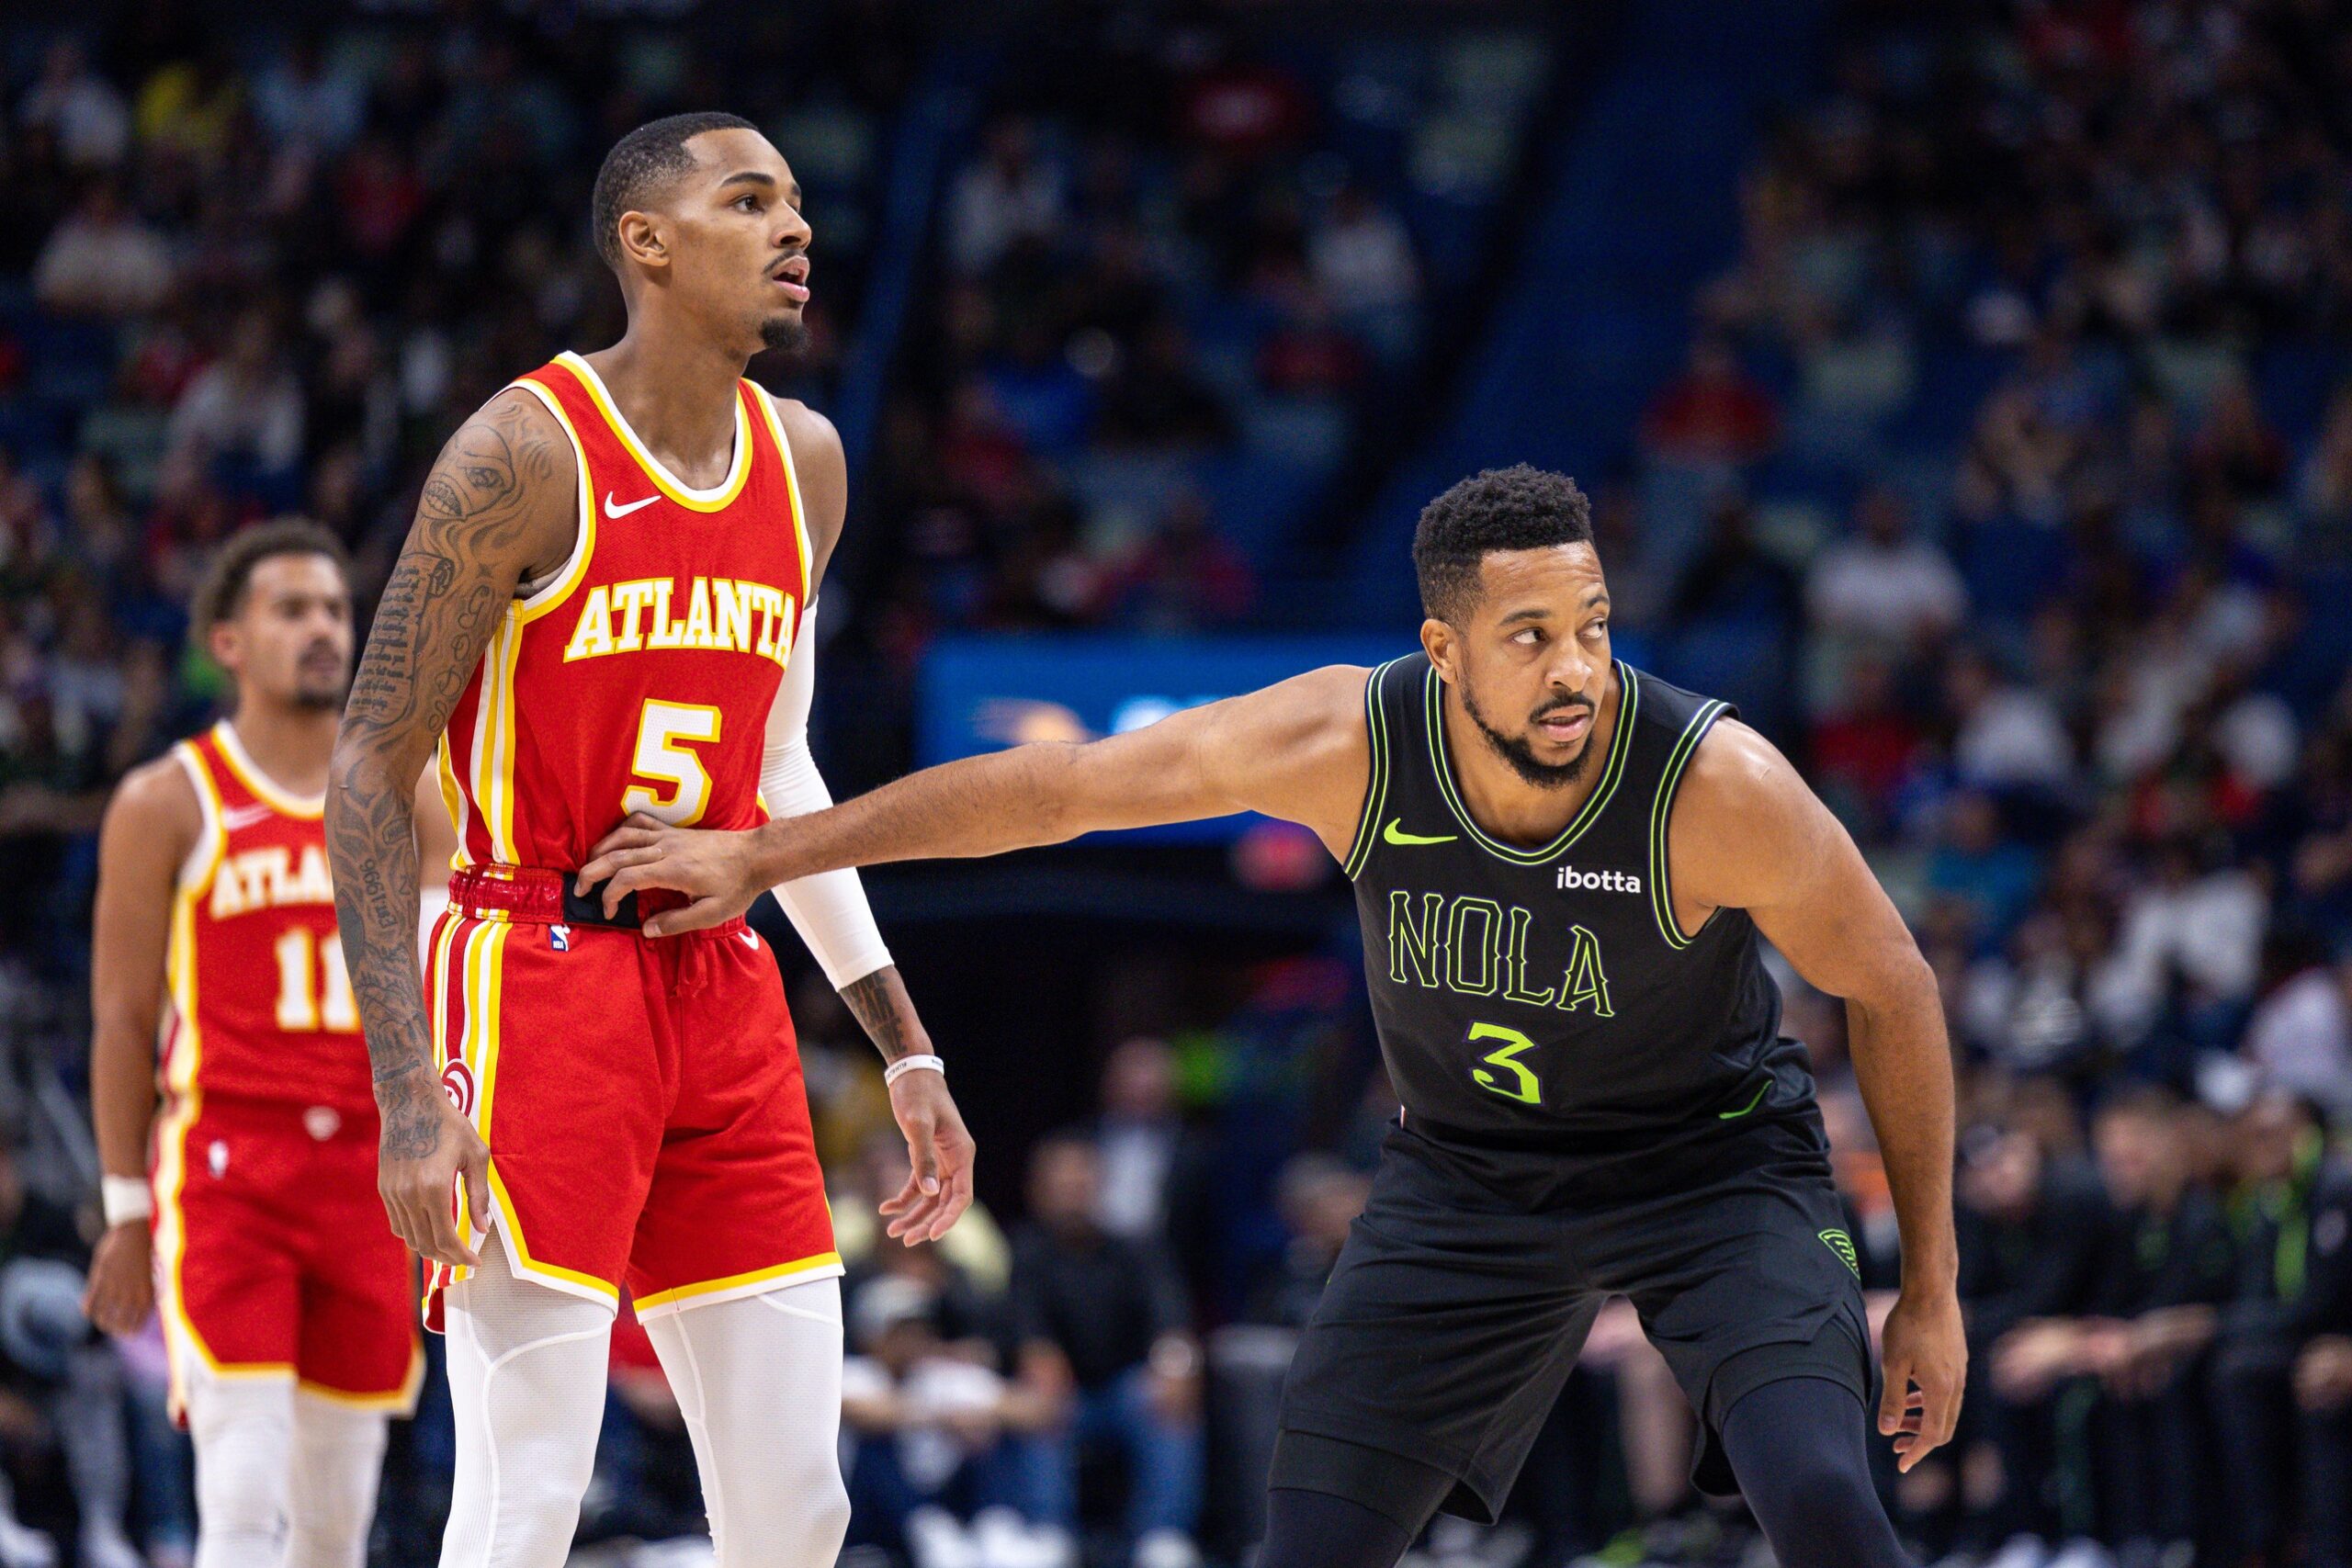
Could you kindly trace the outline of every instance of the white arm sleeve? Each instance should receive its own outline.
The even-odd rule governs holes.
[[[892,963],[854,869],[842,869],[804,877],[780,886],[774,890],[793,926],[837,990]],[[815,601],[806,607],[766,728],[760,791],[771,818],[797,816],[829,807],[833,802],[808,750],[807,726],[814,693]]]

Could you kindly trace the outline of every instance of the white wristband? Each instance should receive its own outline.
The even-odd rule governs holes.
[[[101,1180],[101,1204],[106,1225],[109,1228],[124,1224],[149,1218],[153,1213],[153,1191],[146,1178],[107,1175]]]
[[[922,1054],[907,1055],[888,1066],[884,1076],[886,1086],[893,1084],[905,1074],[916,1071],[944,1072],[944,1059],[935,1055]]]

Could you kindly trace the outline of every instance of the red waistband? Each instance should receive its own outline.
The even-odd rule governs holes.
[[[449,880],[451,909],[465,917],[498,919],[540,924],[583,924],[635,931],[637,922],[628,919],[608,920],[602,916],[600,899],[584,900],[569,893],[575,873],[538,867],[510,866],[494,863],[456,870]],[[684,896],[666,889],[646,889],[634,896],[639,915],[649,915],[689,902]],[[714,928],[687,935],[726,935],[747,927],[740,915]]]

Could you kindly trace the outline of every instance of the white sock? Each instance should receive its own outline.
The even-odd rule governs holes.
[[[553,1290],[513,1275],[501,1239],[485,1240],[482,1265],[447,1295],[447,1362],[456,1427],[456,1472],[440,1568],[561,1568],[570,1552],[582,1495],[590,1479],[603,1413],[613,1310],[603,1303]]]
[[[830,1278],[784,1286],[752,1296],[672,1312],[650,1318],[645,1325],[676,1396],[692,1441],[710,1521],[718,1568],[831,1568],[840,1551],[850,1515],[837,1447],[842,1392],[842,1325],[839,1280]]]

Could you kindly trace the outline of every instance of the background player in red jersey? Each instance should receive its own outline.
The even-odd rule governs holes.
[[[741,378],[751,355],[799,339],[810,235],[789,166],[748,121],[699,114],[653,122],[621,140],[597,176],[593,220],[629,310],[624,340],[592,355],[563,355],[492,399],[443,449],[378,611],[335,753],[327,814],[343,932],[383,1114],[379,1184],[394,1228],[436,1268],[435,1302],[446,1310],[458,1452],[444,1564],[559,1564],[567,1553],[594,1456],[614,1303],[626,1285],[676,1392],[694,1442],[719,1564],[831,1564],[847,1520],[836,1454],[842,1337],[837,1259],[777,965],[741,920],[687,943],[648,942],[632,907],[611,912],[570,887],[592,844],[631,813],[736,828],[826,805],[804,736],[812,678],[808,605],[845,514],[846,463],[830,423]],[[969,1201],[971,1144],[854,876],[830,874],[777,889],[787,912],[880,1049],[913,1168],[888,1228],[907,1239],[942,1235]],[[460,832],[459,866],[420,988],[408,780],[436,748],[445,796]]]
[[[197,1568],[286,1562],[355,1567],[363,1561],[389,1413],[411,1408],[421,1370],[406,1250],[374,1221],[376,1116],[354,1002],[336,939],[320,798],[353,652],[349,594],[340,545],[315,525],[282,523],[242,533],[223,548],[196,604],[196,635],[234,682],[234,716],[126,777],[107,812],[101,842],[94,959],[93,1102],[108,1229],[93,1258],[86,1308],[111,1333],[135,1332],[161,1296],[175,1408],[195,1437],[199,1520]],[[167,1102],[156,1122],[158,1034]],[[424,852],[448,856],[446,829]]]

